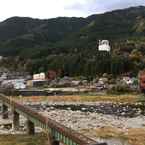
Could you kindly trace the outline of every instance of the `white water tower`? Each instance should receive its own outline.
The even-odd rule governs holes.
[[[99,51],[103,51],[110,52],[111,50],[111,46],[110,48],[109,41],[107,40],[99,40],[99,44],[98,49]]]

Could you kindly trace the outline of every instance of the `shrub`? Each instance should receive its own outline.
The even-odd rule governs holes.
[[[121,83],[121,82],[117,84],[112,86],[112,87],[107,90],[107,93],[114,94],[122,94],[126,93],[131,92],[131,90],[129,86],[127,84],[123,83]]]

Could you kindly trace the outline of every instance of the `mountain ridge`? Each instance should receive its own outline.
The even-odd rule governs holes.
[[[14,59],[18,57],[15,61],[22,66],[24,65],[26,70],[32,72],[37,72],[46,71],[50,69],[58,70],[58,69],[62,70],[68,75],[93,75],[103,73],[109,73],[118,74],[126,72],[132,72],[136,74],[139,70],[145,68],[145,58],[144,60],[145,52],[145,6],[138,6],[125,9],[108,12],[101,14],[96,14],[85,18],[67,17],[61,17],[43,20],[28,18],[22,17],[24,18],[16,17],[10,18],[0,23],[0,55],[4,56],[9,57]],[[101,55],[97,50],[97,44],[100,39],[108,39],[110,42],[112,50],[111,51],[111,57],[105,54]],[[7,65],[9,63],[2,63]],[[12,66],[14,65],[10,63]]]

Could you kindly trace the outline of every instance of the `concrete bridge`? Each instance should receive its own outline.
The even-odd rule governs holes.
[[[42,115],[31,108],[20,103],[2,94],[0,94],[0,99],[2,102],[2,115],[3,119],[7,119],[8,117],[8,107],[10,107],[13,113],[13,125],[15,130],[19,130],[20,123],[19,116],[20,115],[22,115],[27,118],[27,133],[31,135],[33,135],[35,132],[35,126],[38,126],[45,130],[48,135],[48,144],[51,145],[59,145],[59,143],[61,143],[67,145],[108,145],[105,143],[99,143],[77,132],[71,129],[66,127],[55,121],[49,118]]]

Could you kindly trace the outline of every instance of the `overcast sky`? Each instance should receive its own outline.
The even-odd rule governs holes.
[[[42,19],[47,18],[51,18],[61,16],[67,16],[71,17],[72,16],[81,17],[85,17],[89,15],[97,13],[101,13],[112,10],[117,9],[124,8],[132,6],[145,5],[145,0],[0,0],[0,21],[13,16],[23,16],[27,17],[40,18]]]

